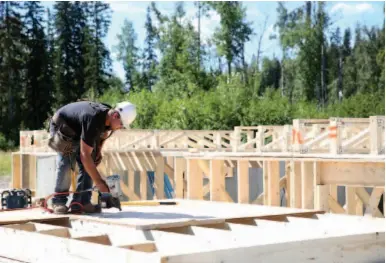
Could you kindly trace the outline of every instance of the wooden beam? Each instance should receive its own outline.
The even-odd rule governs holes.
[[[314,185],[313,163],[311,162],[307,162],[303,161],[302,163],[301,161],[301,182],[302,180],[301,187],[302,194],[301,203],[302,203],[301,207],[304,209],[313,209],[313,203],[314,197],[313,193]]]
[[[370,196],[369,200],[365,209],[365,215],[374,217],[375,216],[380,217],[384,217],[378,208],[379,201],[381,196],[384,192],[384,188],[373,188],[373,190]]]
[[[362,202],[365,206],[367,210],[368,211],[369,211],[368,207],[369,207],[370,200],[370,196],[368,192],[366,191],[364,187],[357,187],[356,189],[356,193],[359,198],[360,198]],[[378,207],[373,207],[374,209],[375,210],[371,212],[377,217],[382,217],[382,213],[379,211]],[[373,192],[375,190],[374,188]]]
[[[272,161],[268,163],[268,205],[273,206],[280,206],[280,182],[279,184],[280,179],[279,162],[277,161]]]
[[[222,189],[225,185],[224,166],[224,161],[222,160],[212,160],[210,161],[209,170],[209,175],[210,179],[209,184],[210,184],[209,188],[210,196],[210,201],[223,201],[223,193]]]
[[[291,191],[290,189],[291,197],[291,207],[294,208],[301,208],[302,204],[302,191],[301,172],[301,162],[297,161],[291,161],[291,170],[290,183]]]
[[[330,195],[328,197],[328,204],[330,208],[333,213],[337,213],[344,214],[346,212],[334,198]]]
[[[147,200],[147,191],[148,179],[147,172],[148,171],[144,170],[140,172],[140,199],[143,200]]]
[[[185,159],[180,157],[176,157],[175,160],[175,168],[174,177],[175,187],[174,191],[175,191],[176,198],[183,198],[184,196],[184,172],[186,175],[186,161]]]
[[[249,167],[248,160],[242,160],[244,161],[239,160],[237,164],[237,183],[238,203],[249,203],[250,201],[249,186]]]
[[[331,184],[364,187],[385,186],[385,163],[356,163],[340,162],[320,162],[321,184]]]
[[[328,212],[329,210],[329,205],[328,201],[329,193],[329,189],[328,185],[316,185],[315,200],[315,209],[320,210],[322,210]]]
[[[351,215],[355,215],[356,213],[357,206],[356,205],[357,200],[356,199],[356,187],[346,186],[346,213]]]
[[[267,161],[263,161],[263,193],[264,199],[263,197],[264,203],[264,205],[268,205],[269,201],[269,183],[268,179],[269,173],[268,169],[269,171],[268,165],[269,167],[269,162]]]
[[[384,153],[385,150],[384,139],[382,139],[382,135],[384,134],[385,130],[385,117],[383,116],[370,116],[370,151],[371,153],[376,155]]]
[[[156,199],[163,199],[165,198],[164,189],[164,167],[165,163],[164,162],[164,158],[161,156],[157,156],[156,159],[155,180],[154,178],[155,186],[155,191]]]
[[[188,160],[187,171],[187,199],[203,200],[203,175],[199,167],[197,159],[190,159]]]
[[[12,153],[12,187],[15,188],[21,188],[22,186],[22,173],[21,171],[22,167],[21,162],[22,164],[22,154],[18,153]]]

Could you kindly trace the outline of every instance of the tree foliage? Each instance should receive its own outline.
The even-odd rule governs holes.
[[[143,43],[138,40],[133,21],[127,18],[117,36],[117,44],[112,51],[105,44],[111,21],[111,12],[108,2],[55,2],[52,9],[44,10],[39,2],[10,1],[0,3],[0,147],[5,148],[18,145],[19,129],[37,130],[47,128],[47,119],[59,106],[81,99],[90,99],[112,104],[128,99],[137,105],[138,115],[133,127],[147,129],[232,129],[236,125],[290,124],[294,118],[367,117],[373,115],[384,115],[385,45],[384,25],[371,27],[357,24],[354,30],[337,27],[329,16],[324,2],[305,2],[297,8],[289,10],[284,2],[277,2],[276,34],[270,37],[279,40],[282,57],[266,57],[258,47],[250,60],[246,58],[245,45],[254,38],[267,41],[246,18],[246,10],[242,2],[201,2],[194,5],[194,20],[190,19],[184,2],[177,2],[169,14],[162,13],[155,2],[149,4],[143,26],[145,37]],[[202,36],[202,18],[215,14],[220,18],[219,25],[208,39]],[[115,53],[125,72],[125,78],[121,79],[111,73],[111,52]]]

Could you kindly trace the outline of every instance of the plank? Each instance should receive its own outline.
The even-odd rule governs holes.
[[[280,243],[273,243],[262,246],[248,246],[232,247],[220,250],[213,250],[177,255],[168,255],[167,259],[169,263],[186,263],[195,262],[198,257],[201,263],[212,262],[256,262],[256,260],[264,262],[286,262],[289,258],[295,262],[306,262],[312,260],[312,262],[381,262],[385,260],[384,247],[384,234],[371,233],[371,234],[356,235],[351,237],[337,237],[313,239],[312,242],[301,242],[297,241],[289,242],[284,245]]]
[[[199,170],[198,160],[188,160],[187,171],[187,198],[189,199],[202,200],[203,198],[203,175],[200,169]]]
[[[211,162],[210,160],[209,171],[209,175],[210,179],[209,184],[210,200],[213,201],[224,201],[223,193],[223,189],[225,188],[224,164],[222,160],[212,160]]]
[[[14,260],[18,260],[30,262],[87,262],[91,261],[98,262],[107,262],[113,258],[118,262],[158,262],[156,254],[150,253],[143,253],[131,250],[123,249],[110,246],[71,239],[64,239],[60,237],[49,235],[45,235],[34,232],[23,231],[0,227],[0,240],[8,240],[0,246],[0,255],[5,256]],[[31,244],[45,244],[43,245],[35,245],[31,246]],[[23,248],[23,253],[20,253],[20,248]]]
[[[313,192],[314,186],[313,163],[311,162],[301,162],[301,181],[302,181],[301,185],[302,199],[301,198],[302,203],[301,207],[305,209],[313,209],[314,205],[313,203],[314,197]]]
[[[174,193],[175,191],[176,198],[183,198],[184,196],[184,174],[186,170],[186,160],[183,158],[175,158],[175,174],[174,172],[175,179],[174,177],[175,186]]]
[[[238,161],[237,166],[237,187],[238,199],[238,203],[249,203],[250,199],[249,188],[249,167],[248,160],[244,160],[242,161]]]
[[[291,207],[296,208],[301,208],[302,204],[302,194],[301,167],[301,163],[296,161],[292,161],[290,165],[291,165],[291,169],[290,184],[291,189],[290,191],[291,195],[290,199],[291,203]]]
[[[156,159],[155,180],[154,178],[155,186],[155,191],[156,199],[162,199],[165,197],[164,186],[164,167],[165,163],[164,162],[164,158],[161,156],[157,156]]]
[[[329,162],[320,162],[321,182],[323,184],[331,184],[364,187],[385,186],[385,167],[384,163],[359,163]]]

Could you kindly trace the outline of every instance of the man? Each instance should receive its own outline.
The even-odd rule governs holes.
[[[92,182],[102,192],[109,192],[109,188],[97,170],[97,166],[102,160],[101,152],[103,144],[110,134],[116,130],[128,128],[134,120],[136,116],[136,107],[129,102],[121,102],[114,108],[106,104],[88,101],[79,101],[61,107],[54,115],[50,123],[50,135],[49,146],[58,153],[56,171],[56,178],[55,195],[52,200],[54,213],[59,214],[67,213],[70,207],[73,212],[81,210],[87,213],[98,213],[101,209],[91,204],[91,192],[88,191],[73,195],[72,201],[69,207],[66,206],[68,194],[61,194],[69,191],[71,183],[70,169],[74,170],[75,162],[77,163],[79,170],[77,181],[76,193],[82,191],[92,188]]]

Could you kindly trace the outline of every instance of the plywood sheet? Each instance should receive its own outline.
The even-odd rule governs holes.
[[[70,216],[73,218],[87,218],[99,221],[119,224],[123,224],[134,227],[138,229],[152,229],[160,227],[172,227],[193,224],[197,225],[199,224],[213,222],[223,222],[227,219],[243,218],[248,217],[258,217],[302,213],[308,212],[312,214],[317,212],[313,210],[297,209],[282,207],[275,207],[247,204],[242,205],[235,203],[207,201],[195,200],[181,200],[175,199],[178,205],[150,206],[123,206],[121,212],[114,208],[105,210],[103,214],[99,214],[83,216]],[[168,200],[162,200],[167,202]]]

